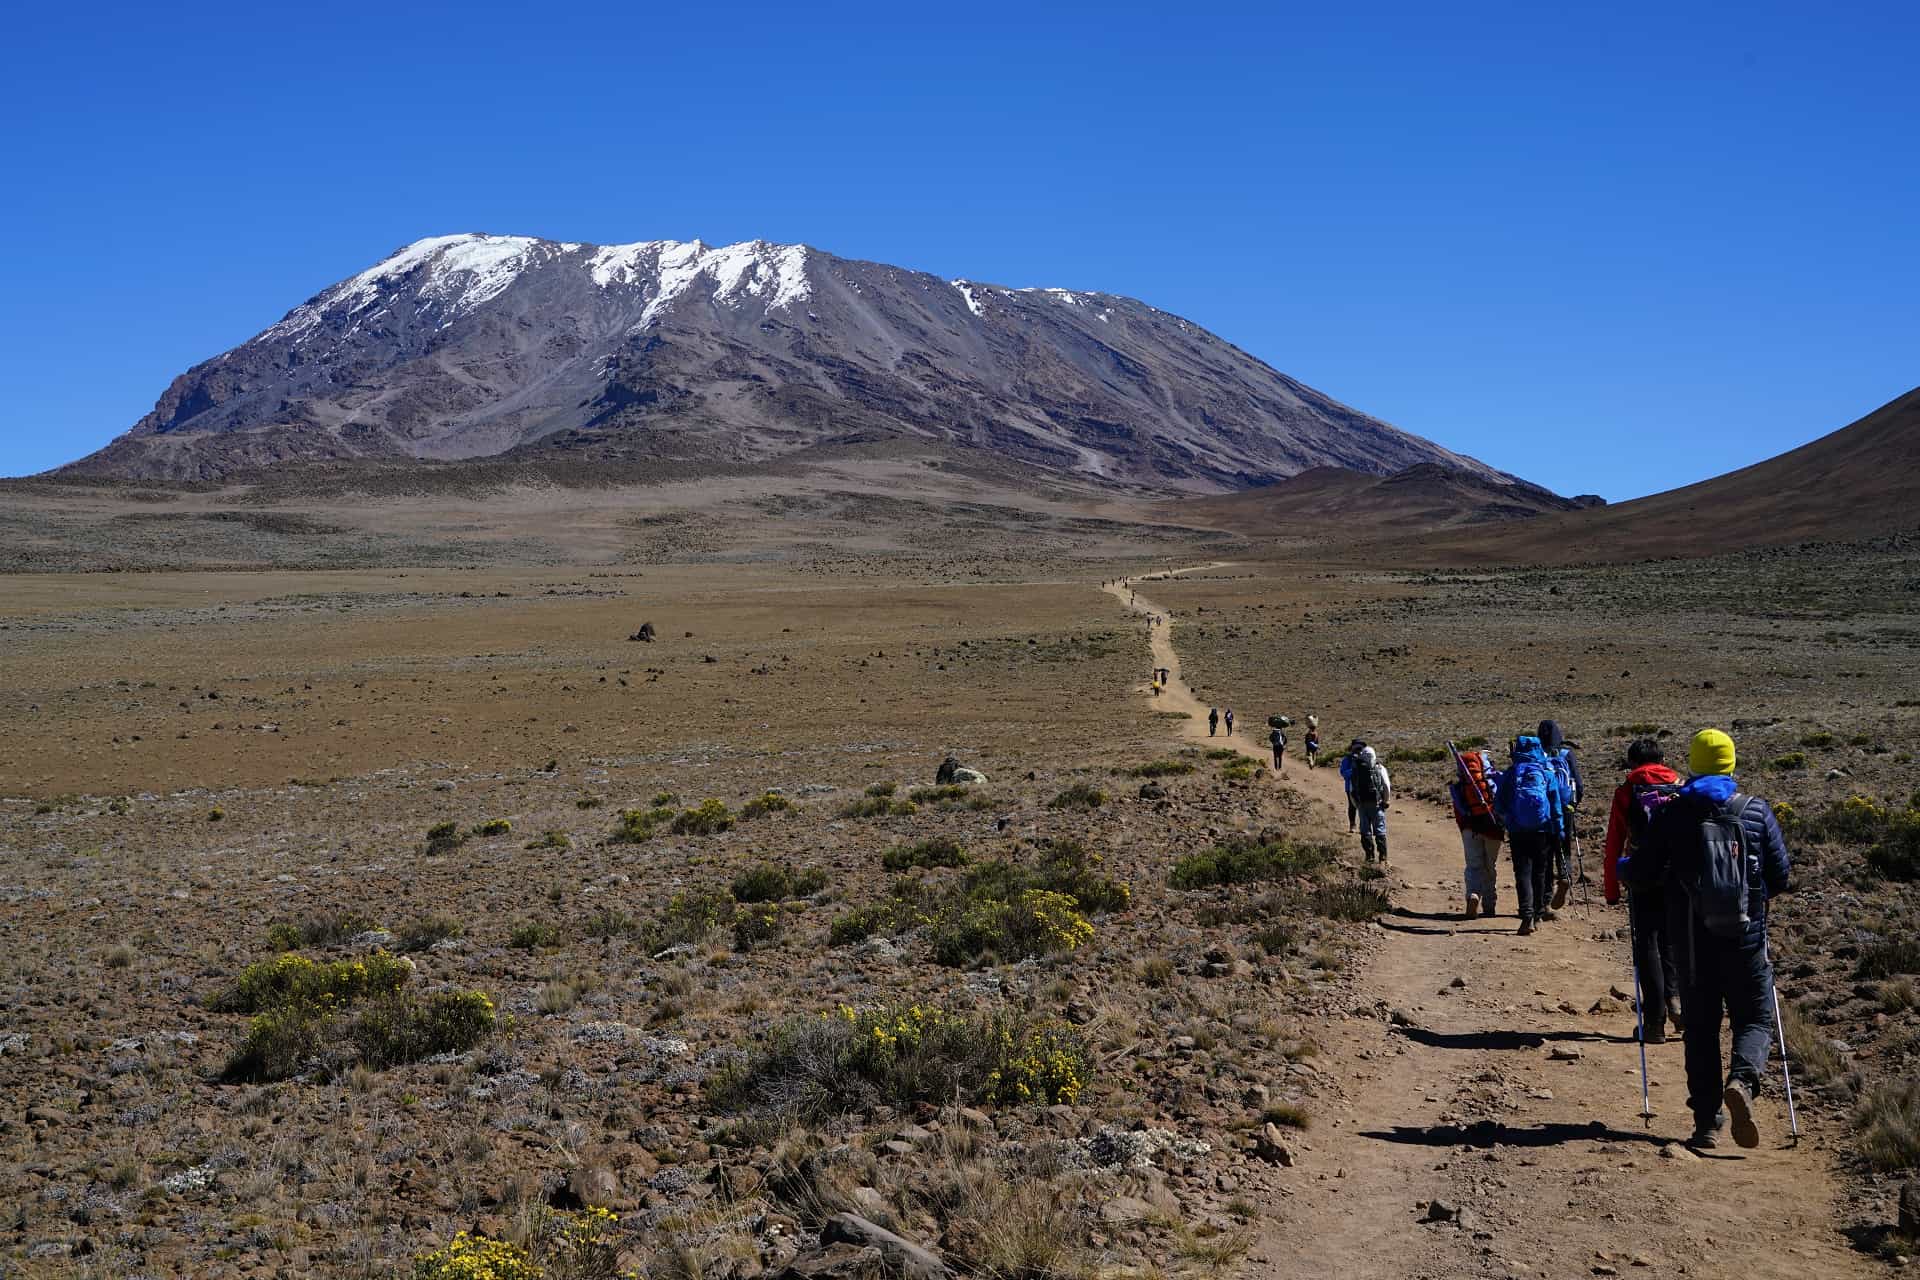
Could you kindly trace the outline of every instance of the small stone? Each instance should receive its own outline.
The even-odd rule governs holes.
[[[1551,1060],[1560,1061],[1580,1061],[1584,1055],[1582,1050],[1577,1045],[1555,1045],[1550,1051],[1549,1056]]]
[[[1295,1162],[1295,1155],[1283,1132],[1274,1124],[1270,1122],[1264,1124],[1255,1139],[1254,1154],[1266,1162],[1284,1167],[1292,1167]]]
[[[1669,1143],[1661,1148],[1660,1155],[1663,1159],[1682,1161],[1697,1161],[1700,1157],[1680,1143]]]

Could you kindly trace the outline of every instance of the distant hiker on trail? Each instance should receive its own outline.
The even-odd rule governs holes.
[[[1212,737],[1216,735],[1220,717],[1220,713],[1218,708],[1211,708],[1208,717],[1209,736]]]
[[[1284,776],[1284,751],[1287,744],[1287,738],[1283,729],[1277,725],[1271,728],[1269,737],[1273,755],[1274,768],[1277,775]]]
[[[1553,918],[1547,906],[1551,862],[1564,832],[1564,801],[1554,769],[1537,737],[1521,734],[1512,744],[1510,766],[1495,778],[1496,815],[1508,834],[1515,877],[1521,937],[1532,934],[1540,920]]]
[[[1313,717],[1309,717],[1310,723],[1304,738],[1304,749],[1307,768],[1312,769],[1317,767],[1317,760],[1320,744],[1317,728],[1311,722]]]
[[[1357,830],[1357,807],[1353,787],[1353,772],[1358,762],[1359,754],[1367,745],[1362,739],[1354,738],[1338,766],[1346,795],[1349,826],[1350,833]]]
[[[1223,718],[1227,735],[1231,737],[1234,730],[1234,721],[1235,717],[1232,708],[1225,709]]]
[[[1769,1013],[1779,1016],[1765,928],[1769,899],[1789,890],[1790,856],[1771,804],[1740,792],[1734,777],[1736,754],[1733,739],[1718,729],[1702,729],[1689,744],[1690,780],[1652,818],[1645,843],[1623,864],[1621,875],[1635,893],[1644,886],[1663,889],[1679,966],[1689,1102],[1696,1123],[1690,1146],[1712,1148],[1728,1115],[1736,1145],[1751,1149],[1760,1142],[1752,1111],[1771,1048]],[[1723,1015],[1732,1027],[1731,1062],[1723,1077],[1721,1065],[1721,1026]]]
[[[1450,801],[1463,844],[1465,908],[1466,919],[1497,915],[1497,883],[1500,848],[1506,834],[1497,817],[1496,774],[1486,751],[1471,750],[1455,753],[1456,779],[1449,787]]]
[[[1603,872],[1604,898],[1609,905],[1618,904],[1622,890],[1620,865],[1645,844],[1652,818],[1682,790],[1679,775],[1663,763],[1663,749],[1655,739],[1643,738],[1632,741],[1627,750],[1628,777],[1614,792],[1605,837]],[[1666,1023],[1670,1021],[1676,1034],[1684,1031],[1684,1019],[1680,1008],[1675,939],[1668,927],[1664,887],[1649,885],[1631,890],[1628,903],[1634,964],[1637,977],[1640,1023],[1646,1044],[1665,1043]]]
[[[1384,868],[1388,863],[1386,813],[1391,801],[1391,780],[1386,768],[1378,763],[1374,748],[1362,745],[1354,761],[1350,779],[1351,800],[1358,809],[1360,841],[1368,864],[1377,861]]]
[[[1565,808],[1562,837],[1556,852],[1555,870],[1556,876],[1551,908],[1556,910],[1565,906],[1573,878],[1572,864],[1576,830],[1577,809],[1583,796],[1584,785],[1577,758],[1566,742],[1560,726],[1554,720],[1542,720],[1537,729],[1543,750],[1554,767],[1560,783]]]

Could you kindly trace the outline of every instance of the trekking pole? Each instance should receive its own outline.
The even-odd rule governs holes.
[[[1797,1144],[1799,1134],[1788,1060],[1788,1055],[1777,985],[1771,981],[1771,960],[1769,955],[1770,988],[1775,1016],[1777,1037],[1779,1042],[1782,1073],[1790,1119],[1790,1131],[1792,1137]]]
[[[1572,841],[1576,861],[1581,904],[1585,916],[1590,923],[1592,917],[1590,887],[1584,867],[1583,849],[1579,839],[1576,835]]]
[[[1649,1128],[1652,1117],[1646,1059],[1645,1021],[1644,997],[1638,972],[1637,955],[1637,936],[1633,922],[1633,912],[1629,902],[1630,961],[1633,973],[1637,1029],[1636,1036],[1639,1046],[1640,1070],[1642,1084],[1643,1106],[1642,1113],[1643,1125]]]

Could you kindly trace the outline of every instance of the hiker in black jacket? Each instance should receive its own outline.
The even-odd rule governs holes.
[[[1554,851],[1554,886],[1550,905],[1544,914],[1547,919],[1554,918],[1553,912],[1566,905],[1573,879],[1572,854],[1577,835],[1578,810],[1584,795],[1584,783],[1576,753],[1567,743],[1562,728],[1556,721],[1549,719],[1539,722],[1538,735],[1544,752],[1555,768],[1564,801],[1563,826],[1558,846]]]
[[[1690,1145],[1711,1149],[1728,1114],[1736,1143],[1745,1149],[1759,1145],[1751,1108],[1767,1066],[1772,1034],[1772,972],[1767,943],[1766,916],[1769,899],[1789,890],[1790,857],[1771,804],[1739,792],[1733,774],[1736,761],[1733,739],[1717,729],[1696,733],[1688,752],[1691,777],[1678,794],[1652,818],[1645,845],[1620,865],[1629,887],[1656,887],[1664,890],[1679,968],[1689,1102],[1696,1123]],[[1723,1016],[1732,1024],[1731,1064],[1722,1076],[1720,1028]]]

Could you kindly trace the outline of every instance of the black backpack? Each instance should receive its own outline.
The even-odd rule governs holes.
[[[1378,763],[1370,764],[1356,757],[1351,777],[1353,797],[1358,804],[1368,808],[1378,808],[1382,798]]]
[[[1705,813],[1700,822],[1692,864],[1677,868],[1679,882],[1691,901],[1694,913],[1712,934],[1725,939],[1743,939],[1749,925],[1750,888],[1753,871],[1741,819],[1751,799],[1737,791],[1722,805]]]

